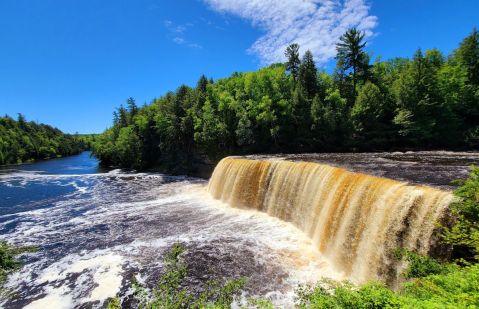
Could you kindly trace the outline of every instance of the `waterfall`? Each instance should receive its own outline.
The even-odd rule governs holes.
[[[371,279],[385,280],[392,263],[391,255],[393,248],[406,248],[425,254],[430,247],[435,224],[454,197],[451,193],[424,186],[414,186],[401,182],[348,171],[343,169],[314,163],[299,163],[284,161],[266,161],[225,158],[216,167],[208,186],[208,191],[212,196],[234,207],[243,207],[265,212],[284,221],[290,222],[309,236],[322,255],[329,259],[335,269],[342,271],[350,278],[358,282],[365,282]]]

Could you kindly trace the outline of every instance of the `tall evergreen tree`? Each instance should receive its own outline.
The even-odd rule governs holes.
[[[462,87],[461,94],[461,98],[459,102],[459,109],[465,121],[465,128],[469,128],[467,135],[470,141],[471,137],[475,144],[479,143],[478,133],[479,131],[479,32],[475,27],[472,33],[462,41],[456,55],[459,64],[465,72],[466,78]]]
[[[468,84],[479,86],[479,31],[475,27],[472,33],[467,37],[463,41],[460,46],[457,52],[457,56],[461,65],[467,70]]]
[[[300,60],[299,57],[299,51],[300,45],[296,43],[293,43],[289,45],[285,51],[285,56],[289,59],[286,63],[286,70],[290,71],[293,77],[294,81],[296,81],[299,73]]]
[[[208,83],[208,81],[207,77],[203,74],[198,81],[197,84],[196,90],[201,92],[206,93],[206,87]]]
[[[312,100],[316,94],[318,90],[317,73],[317,69],[314,61],[312,52],[309,50],[307,50],[304,55],[301,63],[299,67],[299,80],[301,84],[306,92],[309,100]]]
[[[137,115],[138,111],[138,108],[135,101],[132,97],[131,97],[126,100],[126,102],[128,107],[129,117],[128,122],[130,125],[133,121],[133,118]]]
[[[343,35],[340,38],[341,43],[336,44],[337,55],[336,55],[335,59],[342,60],[343,70],[352,70],[353,92],[353,100],[354,102],[357,95],[357,85],[360,78],[364,79],[368,74],[370,67],[368,62],[369,58],[363,50],[367,42],[363,41],[366,33],[361,31],[356,28],[351,28]]]

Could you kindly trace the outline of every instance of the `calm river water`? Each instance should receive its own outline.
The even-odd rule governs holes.
[[[133,274],[150,287],[154,287],[161,275],[165,254],[178,242],[188,248],[184,258],[189,265],[187,284],[194,290],[201,289],[208,279],[210,269],[223,280],[249,277],[244,295],[270,297],[277,306],[291,307],[293,303],[293,289],[298,282],[313,282],[324,276],[342,279],[343,275],[330,267],[328,263],[312,245],[309,239],[293,226],[259,212],[235,209],[210,198],[206,192],[207,180],[195,178],[167,176],[155,173],[138,173],[131,171],[102,169],[86,152],[81,155],[19,166],[3,167],[0,171],[0,239],[15,245],[36,245],[40,251],[22,256],[26,263],[24,269],[12,277],[8,284],[18,297],[3,299],[0,304],[4,308],[105,308],[111,297],[120,296],[125,309],[134,305],[130,284]]]

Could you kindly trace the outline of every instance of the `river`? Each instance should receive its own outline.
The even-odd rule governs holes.
[[[323,276],[343,279],[344,275],[330,266],[302,232],[290,224],[256,211],[232,208],[211,198],[206,192],[207,180],[182,176],[175,177],[154,173],[141,173],[125,170],[99,168],[98,163],[85,152],[80,155],[24,165],[4,167],[0,170],[0,239],[15,245],[34,245],[40,248],[38,252],[26,254],[21,258],[26,261],[24,269],[12,276],[7,285],[18,297],[4,299],[0,305],[4,308],[104,308],[112,297],[120,296],[126,309],[132,305],[132,289],[130,284],[133,274],[150,287],[154,287],[162,272],[164,256],[175,243],[180,243],[188,249],[184,255],[190,269],[186,282],[193,291],[200,289],[208,279],[210,269],[223,280],[249,277],[243,295],[269,297],[278,306],[292,307],[293,303],[293,288],[300,282],[314,282]]]

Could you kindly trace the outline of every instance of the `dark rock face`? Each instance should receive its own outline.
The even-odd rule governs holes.
[[[256,155],[241,156],[236,158],[255,160],[284,160],[298,162],[313,162],[326,165],[343,168],[349,171],[371,175],[400,181],[407,182],[413,185],[425,185],[449,191],[453,190],[457,187],[449,182],[456,179],[466,179],[470,171],[470,165],[479,165],[479,152],[422,151],[417,152],[350,153],[325,153]]]

